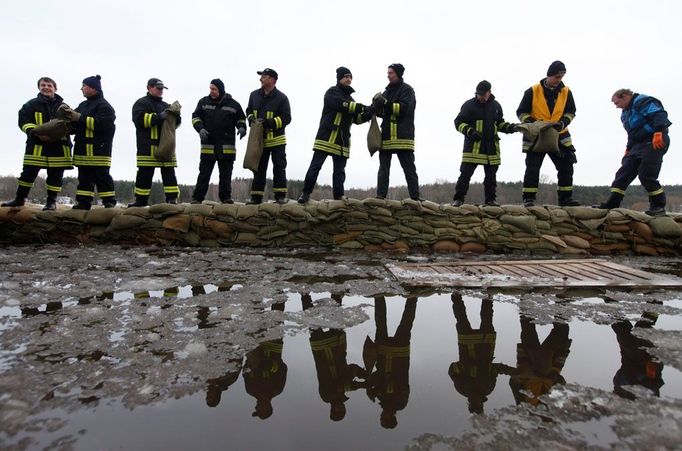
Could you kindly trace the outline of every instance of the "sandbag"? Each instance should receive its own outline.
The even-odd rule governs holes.
[[[175,133],[177,125],[177,119],[180,114],[181,106],[178,101],[174,101],[172,105],[165,110],[168,114],[166,119],[162,122],[159,138],[159,145],[154,154],[155,158],[160,161],[169,162],[173,161],[175,157],[176,139]]]
[[[519,124],[517,126],[524,136],[524,139],[532,143],[528,150],[529,152],[550,153],[559,153],[559,148],[558,144],[559,140],[559,132],[551,126],[555,124],[555,122],[537,121],[536,122]]]
[[[367,137],[367,141],[368,151],[372,157],[376,151],[381,150],[382,140],[382,133],[377,121],[376,115],[372,115],[368,132]]]
[[[46,138],[43,140],[39,140],[40,142],[51,143],[57,142],[63,139],[68,135],[70,126],[67,121],[60,119],[51,119],[51,120],[34,128],[32,133],[35,135],[39,135]]]
[[[256,121],[251,125],[248,138],[243,164],[243,168],[248,169],[255,173],[258,169],[259,163],[262,155],[264,143],[264,137],[263,135],[264,131],[262,122]]]

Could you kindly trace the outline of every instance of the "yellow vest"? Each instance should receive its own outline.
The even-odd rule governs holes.
[[[533,91],[533,100],[530,115],[537,120],[556,122],[560,120],[563,115],[566,104],[568,98],[569,88],[566,86],[559,91],[554,108],[550,115],[542,84],[538,83],[532,87]],[[567,127],[559,133],[563,134],[568,132]]]

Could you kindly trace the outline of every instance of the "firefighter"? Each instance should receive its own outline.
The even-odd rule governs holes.
[[[132,109],[132,120],[136,127],[137,149],[137,164],[138,168],[135,185],[135,192],[136,200],[128,207],[143,207],[148,205],[148,200],[150,195],[155,168],[160,168],[164,189],[165,199],[168,204],[176,204],[179,194],[179,190],[174,168],[178,166],[175,157],[170,161],[166,162],[157,160],[154,154],[159,144],[161,125],[168,116],[167,109],[170,105],[162,100],[164,89],[168,89],[159,78],[150,78],[147,83],[147,94],[135,102]],[[177,127],[181,122],[181,116],[177,114]]]
[[[116,205],[114,182],[110,174],[112,150],[112,143],[115,131],[115,111],[103,95],[100,75],[86,77],[82,83],[81,91],[86,99],[73,111],[67,111],[67,115],[75,132],[74,164],[78,169],[78,185],[76,198],[77,202],[72,209],[90,210],[96,188],[105,208],[110,208]]]
[[[490,298],[481,300],[480,319],[480,325],[479,329],[473,329],[467,317],[466,308],[460,293],[453,293],[451,296],[453,313],[455,317],[458,339],[459,361],[451,363],[448,373],[454,384],[455,389],[461,394],[467,398],[469,413],[483,413],[483,407],[487,397],[495,388],[498,374],[503,373],[509,374],[512,369],[504,364],[493,363],[496,340],[496,332],[493,325],[493,304]]]
[[[460,174],[456,186],[452,205],[457,207],[462,205],[468,191],[470,180],[477,166],[482,165],[485,173],[484,184],[485,205],[492,206],[499,206],[496,202],[496,174],[500,164],[500,149],[498,131],[505,133],[513,133],[517,131],[515,124],[508,123],[504,120],[502,107],[495,99],[491,92],[491,83],[484,79],[477,85],[474,98],[468,100],[463,104],[459,113],[454,121],[456,129],[465,136]]]
[[[365,386],[364,381],[356,380],[365,378],[364,370],[356,364],[347,364],[347,343],[345,330],[339,329],[330,329],[325,331],[321,328],[310,329],[310,345],[316,369],[320,397],[326,403],[330,403],[330,420],[339,421],[345,417],[346,411],[345,402],[349,399],[345,393]],[[302,294],[302,306],[304,311],[314,306],[310,294]],[[339,294],[332,294],[331,296],[340,307],[343,296]]]
[[[219,198],[222,203],[232,204],[231,187],[231,178],[236,155],[235,138],[235,129],[241,140],[246,134],[246,118],[241,106],[230,94],[225,92],[225,85],[219,78],[211,80],[209,87],[209,95],[200,99],[192,116],[192,125],[200,136],[201,152],[198,178],[193,194],[192,203],[198,204],[202,202],[206,195],[214,165],[218,163],[219,175]]]
[[[646,213],[650,215],[658,215],[665,214],[666,198],[664,191],[658,180],[663,158],[669,147],[670,143],[668,128],[671,124],[661,102],[656,98],[642,94],[635,93],[628,89],[620,89],[613,94],[611,100],[617,108],[622,109],[621,120],[628,136],[625,153],[619,169],[611,186],[611,194],[607,201],[597,207],[607,209],[618,208],[630,183],[638,176],[642,186],[647,190],[650,206]]]
[[[375,322],[376,330],[374,344],[369,338],[365,341],[363,355],[372,354],[371,347],[375,348],[376,362],[376,371],[372,372],[373,362],[366,369],[368,375],[367,392],[368,397],[373,401],[378,397],[382,410],[380,417],[380,423],[383,428],[392,429],[397,426],[397,412],[405,408],[408,402],[410,393],[409,376],[411,331],[416,314],[417,298],[407,298],[400,322],[393,337],[388,337],[386,302],[384,296],[376,296],[375,301]]]
[[[51,77],[41,77],[37,83],[39,92],[35,98],[30,100],[23,105],[18,114],[18,126],[27,136],[22,172],[18,179],[18,186],[15,199],[2,204],[3,207],[19,207],[25,205],[25,201],[41,168],[46,170],[47,199],[43,210],[56,210],[56,197],[61,190],[64,169],[72,169],[71,149],[72,145],[68,134],[55,142],[51,142],[47,136],[34,133],[35,128],[46,123],[55,117],[57,111],[64,103],[62,97],[57,94],[57,84]]]
[[[371,108],[366,108],[363,104],[355,102],[351,95],[355,91],[351,86],[353,77],[351,71],[343,66],[336,69],[336,76],[337,84],[329,88],[324,95],[324,103],[320,123],[313,147],[313,156],[308,170],[306,174],[302,193],[297,202],[303,204],[307,203],[314,188],[320,170],[327,156],[331,156],[333,161],[333,197],[336,201],[344,198],[345,167],[349,157],[351,138],[350,128],[353,123],[360,124],[369,120],[373,113]]]
[[[259,121],[263,123],[264,129],[264,147],[257,171],[254,175],[251,188],[251,204],[260,204],[264,198],[268,160],[272,158],[273,168],[273,192],[275,201],[282,204],[286,203],[287,189],[286,167],[287,163],[285,150],[286,144],[285,128],[291,121],[290,103],[286,95],[277,89],[276,85],[278,78],[278,73],[270,68],[266,68],[262,71],[256,71],[260,76],[261,88],[251,92],[246,111],[249,124]]]
[[[416,171],[414,151],[415,147],[414,139],[415,133],[415,127],[414,120],[416,104],[415,94],[413,88],[403,80],[405,68],[402,64],[396,63],[388,66],[387,75],[389,82],[384,91],[374,96],[372,106],[377,110],[377,116],[382,118],[381,128],[382,132],[382,146],[379,152],[380,163],[377,178],[377,198],[385,199],[388,193],[390,171],[392,155],[396,154],[404,172],[410,198],[420,202],[418,175]]]
[[[517,344],[517,367],[510,378],[509,383],[517,404],[521,402],[527,402],[535,406],[540,403],[539,397],[549,392],[554,385],[558,383],[563,385],[567,381],[560,375],[569,354],[572,341],[569,337],[569,325],[564,323],[553,323],[552,329],[544,341],[540,343],[535,325],[530,318],[521,316],[521,342]]]
[[[574,118],[576,110],[573,95],[569,88],[562,81],[567,69],[562,61],[553,61],[547,71],[547,77],[542,79],[539,83],[526,90],[516,113],[522,123],[534,122],[538,120],[554,122],[553,126],[559,133],[558,144],[560,152],[547,154],[556,168],[558,180],[557,185],[558,202],[559,206],[577,206],[581,203],[573,198],[573,177],[574,165],[577,161],[570,134],[567,128]],[[526,207],[534,206],[539,184],[539,176],[545,153],[529,151],[532,145],[530,141],[524,138],[522,150],[526,155],[525,163],[526,167],[523,184],[523,202]]]

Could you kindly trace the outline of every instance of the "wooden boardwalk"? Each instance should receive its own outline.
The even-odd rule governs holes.
[[[388,269],[405,285],[414,286],[464,287],[648,287],[682,287],[682,279],[675,277],[650,273],[602,259],[574,259],[570,260],[481,261],[461,261],[387,265]]]

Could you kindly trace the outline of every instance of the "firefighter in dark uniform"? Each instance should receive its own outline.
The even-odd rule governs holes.
[[[321,328],[310,329],[310,344],[316,369],[320,397],[325,402],[330,404],[330,420],[339,421],[345,417],[346,411],[345,402],[349,399],[345,393],[365,386],[365,382],[355,379],[365,379],[364,370],[356,364],[347,364],[347,344],[345,331],[341,329],[330,329],[326,331]],[[309,294],[302,294],[302,310],[307,310],[313,306],[312,299]],[[332,293],[331,297],[341,306],[342,300],[342,295]]]
[[[375,319],[376,331],[374,344],[368,339],[365,343],[365,348],[376,347],[376,371],[372,372],[373,366],[366,368],[368,374],[367,395],[373,401],[378,397],[382,410],[380,417],[380,423],[382,427],[389,429],[395,428],[397,424],[396,413],[406,407],[410,395],[409,375],[411,331],[415,317],[417,302],[417,298],[407,298],[401,320],[393,337],[388,337],[386,302],[384,296],[376,296],[375,301]],[[368,354],[369,349],[363,349],[363,355]]]
[[[464,103],[454,122],[457,130],[465,136],[464,143],[462,161],[460,168],[460,175],[457,181],[452,206],[461,206],[468,191],[470,180],[477,166],[482,165],[485,173],[484,184],[485,205],[494,206],[499,206],[496,202],[496,174],[501,162],[498,131],[505,133],[513,133],[517,131],[516,126],[504,120],[502,107],[495,99],[491,92],[491,83],[484,79],[477,85],[474,98],[470,99]]]
[[[61,190],[64,169],[72,169],[71,142],[68,134],[56,142],[50,142],[48,137],[34,133],[33,129],[53,119],[59,107],[64,104],[62,97],[56,94],[57,88],[56,82],[48,77],[41,77],[37,83],[39,92],[36,98],[30,100],[23,105],[18,114],[18,126],[27,136],[22,172],[18,180],[18,186],[15,199],[11,201],[3,203],[2,206],[11,207],[23,206],[41,168],[47,170],[47,198],[44,210],[56,210],[56,198]]]
[[[396,154],[404,172],[410,198],[414,200],[420,201],[418,176],[416,171],[414,151],[415,147],[415,127],[414,120],[416,104],[416,98],[413,88],[402,80],[405,68],[402,64],[396,63],[388,66],[387,75],[389,82],[383,93],[374,96],[372,106],[377,110],[377,116],[382,118],[381,128],[382,132],[382,146],[379,152],[380,163],[377,178],[377,198],[386,198],[388,192],[390,171],[392,155]]]
[[[611,194],[608,200],[597,207],[602,208],[618,208],[630,183],[638,176],[642,186],[647,190],[650,206],[646,213],[652,215],[665,214],[666,198],[665,193],[658,180],[663,158],[670,145],[670,139],[668,133],[668,128],[671,124],[661,102],[656,98],[642,94],[634,93],[628,89],[620,89],[613,94],[612,101],[618,109],[622,109],[621,120],[628,136],[625,153],[620,167],[611,186]]]
[[[273,192],[275,201],[279,203],[286,203],[287,189],[286,167],[287,163],[285,150],[286,144],[285,128],[291,121],[290,105],[287,96],[277,89],[276,85],[278,78],[277,72],[269,67],[256,73],[260,76],[261,88],[252,92],[250,95],[246,112],[249,124],[258,121],[262,122],[264,127],[264,147],[257,171],[254,176],[251,188],[251,199],[249,203],[258,204],[262,202],[265,192],[268,161],[271,157],[273,165]]]
[[[170,105],[162,100],[163,90],[167,89],[162,81],[157,78],[150,78],[147,83],[147,94],[135,102],[132,109],[132,120],[136,127],[137,147],[137,164],[138,168],[135,186],[136,201],[128,206],[135,207],[142,207],[147,206],[152,184],[155,168],[160,168],[164,190],[165,198],[167,203],[176,204],[179,194],[179,190],[174,168],[178,165],[175,157],[169,162],[160,161],[156,159],[154,153],[159,144],[161,125],[168,115],[167,109]],[[181,116],[177,114],[177,127],[181,122]]]
[[[662,378],[663,364],[655,358],[646,350],[654,345],[649,341],[632,334],[633,328],[652,328],[657,319],[657,314],[645,312],[634,326],[627,320],[618,321],[611,326],[616,335],[620,350],[621,358],[621,366],[614,376],[613,380],[615,393],[628,399],[634,400],[636,396],[625,387],[631,385],[639,385],[652,391],[655,396],[660,396],[660,388],[665,384]]]
[[[242,365],[242,358],[228,361],[228,366],[237,368],[235,370],[227,371],[224,375],[214,378],[208,379],[207,382],[206,395],[205,399],[208,407],[215,407],[219,405],[222,396],[222,392],[226,391],[233,384],[238,380]]]
[[[573,199],[573,177],[574,165],[577,161],[570,134],[567,128],[574,118],[576,110],[573,95],[569,88],[563,84],[562,79],[566,72],[566,66],[560,61],[555,61],[548,67],[547,76],[537,84],[526,90],[516,113],[522,123],[534,122],[538,120],[556,123],[552,126],[559,131],[559,153],[552,153],[548,154],[557,170],[558,183],[557,181],[558,202],[559,206],[579,206],[579,202]],[[526,207],[535,205],[536,196],[538,191],[540,170],[546,153],[529,151],[533,143],[524,138],[523,143],[523,151],[526,155],[526,167],[523,185],[523,202]]]
[[[553,323],[552,329],[544,341],[540,344],[535,325],[530,318],[521,316],[521,342],[517,344],[517,367],[510,379],[509,383],[517,404],[521,402],[527,402],[533,405],[538,405],[540,396],[549,392],[552,387],[558,383],[565,384],[565,379],[560,375],[570,351],[569,326],[564,323]]]
[[[455,317],[458,337],[459,361],[451,363],[448,373],[457,391],[467,398],[469,413],[483,413],[483,407],[487,397],[495,388],[498,374],[502,373],[509,374],[513,369],[503,364],[493,363],[496,340],[496,332],[493,325],[493,304],[491,299],[487,298],[482,300],[480,314],[481,321],[479,329],[472,329],[466,313],[466,308],[461,295],[457,292],[451,295],[453,312]]]
[[[360,124],[369,120],[373,113],[372,108],[366,108],[363,104],[355,102],[351,95],[355,90],[351,87],[352,79],[352,72],[347,68],[342,66],[336,69],[337,84],[329,88],[324,95],[324,103],[320,123],[313,147],[314,154],[304,180],[303,192],[297,201],[302,204],[307,203],[315,185],[320,170],[327,156],[331,156],[333,161],[333,196],[336,201],[344,197],[345,167],[349,156],[351,140],[350,128],[353,123]]]
[[[235,136],[235,129],[239,134],[241,140],[246,134],[246,118],[241,106],[230,94],[226,93],[224,83],[219,79],[212,79],[209,86],[209,95],[200,99],[195,110],[192,115],[192,125],[199,134],[201,143],[201,152],[199,170],[196,186],[194,190],[192,203],[201,203],[205,198],[214,166],[217,162],[219,170],[219,198],[222,203],[233,203],[231,192],[231,180],[234,162],[236,157]]]
[[[256,398],[256,405],[252,416],[256,416],[264,420],[270,417],[273,412],[272,399],[282,393],[286,384],[288,366],[282,361],[283,339],[263,341],[256,349],[247,353],[245,365],[242,374],[244,380],[246,393]],[[284,311],[285,304],[281,302],[272,305],[271,310]]]
[[[72,111],[67,111],[67,117],[72,120],[71,125],[75,133],[75,141],[73,162],[78,169],[78,186],[76,196],[77,203],[72,209],[90,210],[96,188],[105,208],[110,208],[116,205],[114,182],[110,174],[112,151],[112,143],[115,131],[115,111],[103,95],[100,75],[84,78],[81,90],[86,98],[75,110],[75,116]]]

